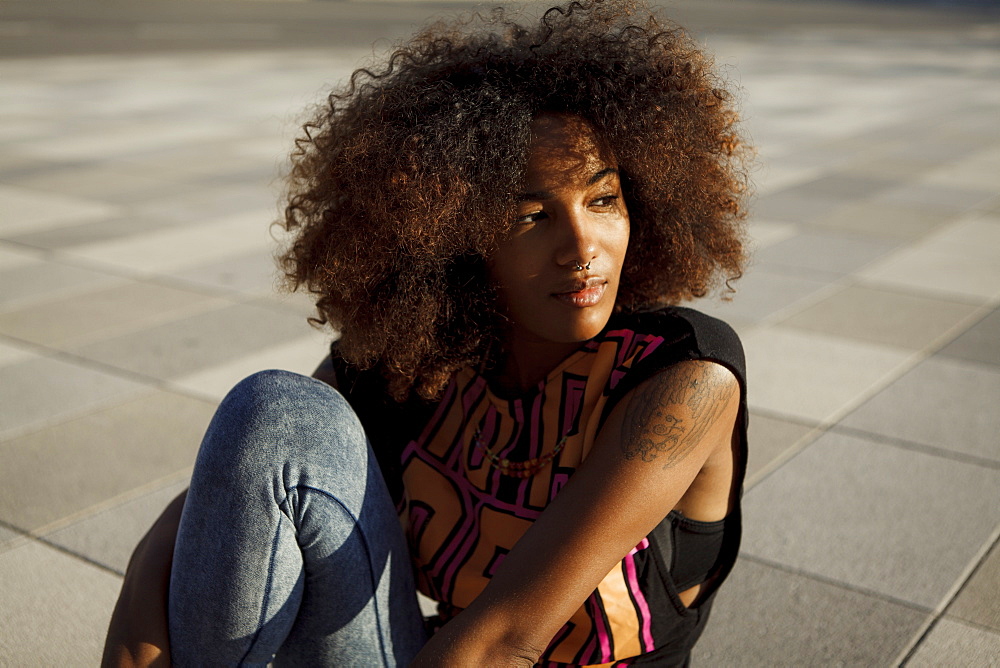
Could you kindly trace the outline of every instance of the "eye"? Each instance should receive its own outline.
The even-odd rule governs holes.
[[[609,208],[615,205],[616,201],[620,198],[616,195],[606,195],[592,201],[590,205],[600,208]]]
[[[547,218],[547,214],[543,211],[537,211],[519,216],[514,220],[515,224],[521,225],[533,223]]]

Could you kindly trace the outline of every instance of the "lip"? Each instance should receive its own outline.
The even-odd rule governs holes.
[[[600,277],[591,277],[584,279],[579,279],[567,284],[568,290],[552,293],[553,297],[563,303],[578,308],[585,308],[595,306],[603,299],[607,286],[607,280]]]

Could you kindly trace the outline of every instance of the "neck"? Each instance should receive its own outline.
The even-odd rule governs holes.
[[[512,338],[505,351],[504,357],[498,368],[495,380],[499,388],[511,392],[523,392],[535,386],[541,381],[561,362],[581,346],[582,342],[561,343],[545,341],[529,341]]]

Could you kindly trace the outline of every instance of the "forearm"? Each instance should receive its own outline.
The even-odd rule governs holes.
[[[181,494],[166,509],[139,543],[131,558],[117,603],[110,622],[102,660],[103,667],[170,666],[167,606],[173,547],[185,495]]]
[[[436,668],[440,666],[470,666],[474,665],[508,667],[531,667],[536,663],[545,647],[533,646],[513,629],[486,615],[479,614],[472,608],[461,613],[442,627],[428,642],[410,665],[414,668]]]

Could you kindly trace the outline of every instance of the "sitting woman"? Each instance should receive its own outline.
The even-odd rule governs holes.
[[[342,334],[314,379],[279,371],[261,372],[241,382],[222,402],[202,444],[188,493],[171,505],[136,550],[111,627],[105,657],[106,665],[173,661],[180,665],[359,665],[476,666],[685,665],[706,621],[713,596],[733,565],[740,538],[739,498],[746,458],[746,407],[740,342],[725,323],[677,305],[740,276],[748,148],[740,141],[730,94],[717,81],[706,58],[681,30],[628,3],[595,1],[550,9],[536,25],[518,25],[497,11],[487,19],[435,25],[395,52],[381,70],[357,70],[345,90],[331,95],[297,144],[284,225],[295,235],[282,261],[290,283],[316,296],[319,323],[328,323]],[[425,621],[418,610],[415,588],[438,603],[438,615]]]

